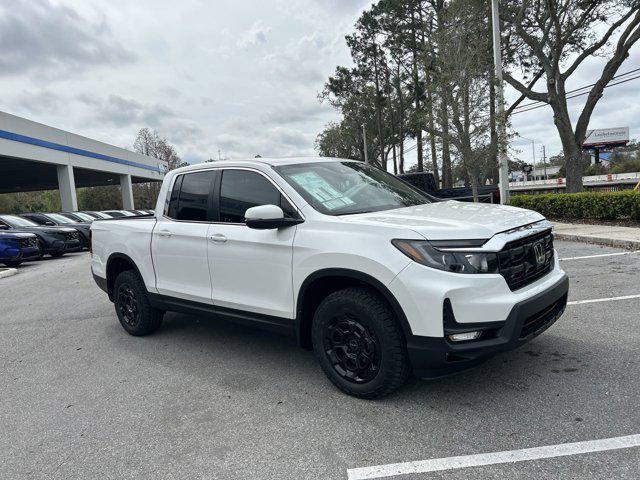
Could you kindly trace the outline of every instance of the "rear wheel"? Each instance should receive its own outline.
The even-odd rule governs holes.
[[[113,293],[115,309],[119,320],[124,329],[130,334],[136,336],[142,336],[152,333],[160,327],[164,312],[156,309],[152,307],[149,301],[146,288],[138,275],[133,270],[128,270],[120,273],[115,280]]]
[[[315,313],[312,329],[312,339],[315,354],[324,372],[338,388],[349,395],[369,399],[382,397],[392,392],[404,384],[410,373],[410,367],[403,332],[394,314],[386,302],[374,290],[364,287],[351,287],[332,293],[323,300]]]

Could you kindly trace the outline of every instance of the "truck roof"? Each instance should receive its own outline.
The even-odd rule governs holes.
[[[246,166],[267,165],[271,166],[310,163],[355,161],[353,160],[329,157],[324,157],[310,156],[306,157],[302,156],[287,157],[253,158],[233,160],[224,160],[209,162],[198,163],[183,167],[172,171],[172,173],[176,173],[193,170],[199,170],[206,166],[217,167],[237,167]]]

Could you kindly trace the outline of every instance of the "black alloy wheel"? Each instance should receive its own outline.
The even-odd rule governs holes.
[[[389,303],[376,291],[366,286],[352,286],[329,294],[320,304],[315,312],[311,328],[311,337],[315,355],[323,371],[335,386],[347,394],[360,398],[369,399],[380,398],[394,391],[404,384],[410,373],[410,366],[402,327]]]
[[[364,325],[353,312],[346,311],[341,315],[335,317],[325,324],[324,333],[324,344],[325,352],[337,374],[349,382],[357,383],[366,383],[375,377],[380,368],[380,346],[375,334]]]
[[[134,328],[137,326],[140,320],[140,315],[138,303],[135,293],[131,286],[127,283],[122,283],[119,287],[117,294],[117,300],[116,305],[123,320],[129,327]]]

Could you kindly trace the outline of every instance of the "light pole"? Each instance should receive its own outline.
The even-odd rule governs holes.
[[[496,89],[497,105],[498,109],[496,121],[497,125],[499,172],[499,181],[500,199],[502,204],[507,204],[509,200],[508,159],[506,148],[506,122],[504,104],[504,100],[500,33],[498,0],[492,0],[492,22],[494,62],[496,82]]]
[[[534,182],[536,179],[536,158],[535,153],[536,155],[535,146],[535,140],[530,138],[524,137],[519,134],[518,135],[519,137],[532,143],[533,166],[533,168]]]
[[[368,157],[367,142],[365,125],[363,122],[362,126],[363,140],[364,146],[363,144],[364,150],[364,158],[365,164],[369,164]]]

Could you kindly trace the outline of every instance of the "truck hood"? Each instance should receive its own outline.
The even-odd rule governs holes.
[[[339,217],[348,222],[361,223],[373,225],[386,225],[410,229],[430,240],[488,239],[498,233],[536,222],[545,219],[539,213],[515,207],[494,204],[445,201],[385,211],[351,215]]]

